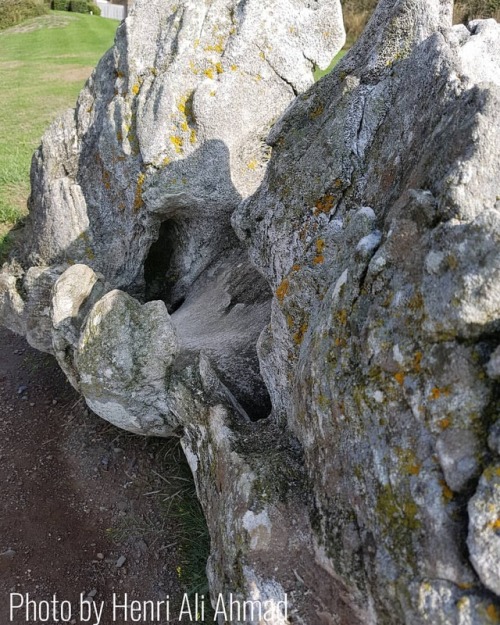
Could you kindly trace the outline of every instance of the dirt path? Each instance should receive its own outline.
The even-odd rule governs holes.
[[[30,348],[22,338],[0,328],[0,466],[1,492],[0,515],[0,624],[35,622],[27,620],[25,608],[16,609],[10,621],[10,593],[28,594],[33,601],[50,600],[55,593],[58,599],[71,601],[73,618],[67,622],[80,623],[77,605],[81,593],[94,599],[98,607],[103,600],[106,609],[99,625],[124,622],[123,617],[113,621],[111,613],[112,595],[154,601],[181,597],[184,591],[177,571],[181,558],[178,545],[178,524],[166,516],[164,502],[169,488],[164,476],[157,474],[169,447],[164,441],[154,441],[124,433],[90,413],[59,370],[53,358]],[[15,595],[12,602],[21,602],[20,596]]]

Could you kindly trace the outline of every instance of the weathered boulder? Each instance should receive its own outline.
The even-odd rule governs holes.
[[[498,453],[496,429],[490,435],[490,450],[486,444],[490,422],[498,417],[495,377],[500,314],[500,219],[498,191],[500,164],[500,26],[491,19],[451,28],[451,3],[428,0],[409,2],[381,2],[361,39],[331,73],[291,105],[269,135],[273,151],[262,186],[236,210],[232,221],[255,263],[274,291],[271,322],[259,341],[259,357],[277,421],[294,434],[304,451],[304,462],[314,500],[312,524],[316,556],[330,574],[332,584],[341,579],[348,589],[346,598],[352,613],[363,610],[369,623],[488,623],[497,620],[500,610],[498,593],[498,536],[484,525],[500,513],[494,485],[483,482],[470,504],[469,557],[466,544],[467,504],[492,453]],[[332,613],[322,622],[352,622]]]
[[[444,0],[382,0],[360,40],[332,73],[287,106],[310,83],[312,62],[326,64],[343,41],[338,3],[291,0],[216,0],[206,3],[141,0],[118,32],[115,47],[106,55],[81,94],[75,115],[68,114],[50,128],[33,160],[31,214],[27,243],[0,275],[1,321],[41,349],[53,351],[70,380],[98,414],[122,427],[142,434],[180,435],[213,540],[208,572],[213,594],[265,601],[278,608],[270,623],[286,623],[279,604],[287,595],[291,620],[301,624],[486,625],[499,619],[498,550],[498,333],[500,326],[500,207],[498,197],[500,162],[500,27],[492,19],[451,28],[451,3]],[[255,623],[260,619],[240,616],[232,622]]]

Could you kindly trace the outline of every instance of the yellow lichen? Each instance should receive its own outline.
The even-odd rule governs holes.
[[[182,151],[183,141],[182,137],[176,135],[172,135],[171,137],[170,135],[170,141],[173,145],[177,153],[181,153]]]
[[[162,165],[165,166],[169,164],[170,164],[171,160],[169,157],[165,157],[162,162]]]
[[[440,480],[440,483],[442,488],[442,492],[444,500],[448,502],[452,500],[454,496],[453,492],[448,486],[444,480]]]
[[[415,372],[419,373],[421,370],[421,361],[423,357],[423,356],[422,352],[418,351],[419,352],[416,352],[414,356],[412,365]]]
[[[334,196],[329,194],[324,196],[317,201],[315,205],[315,209],[314,214],[318,214],[322,212],[327,214],[331,210],[334,204],[335,200]]]
[[[308,325],[305,321],[300,327],[298,331],[293,335],[293,339],[295,343],[295,344],[299,345],[302,343],[303,339],[308,327]]]
[[[324,111],[324,107],[323,104],[319,103],[310,113],[310,117],[311,119],[315,119],[321,115]]]
[[[215,65],[215,67],[217,74],[222,74],[224,71],[223,66],[221,62],[217,62]]]
[[[289,280],[285,278],[276,289],[276,295],[279,302],[283,302],[284,298],[288,292],[289,288]]]
[[[142,173],[140,173],[137,180],[136,187],[134,202],[133,208],[136,213],[144,204],[142,196],[142,192],[143,186],[145,179],[145,175]]]
[[[253,159],[247,163],[247,168],[251,170],[253,170],[257,169],[258,165],[258,161],[254,159]]]
[[[313,259],[313,263],[316,264],[322,264],[324,261],[325,260],[323,255],[319,254]]]
[[[404,384],[405,376],[404,372],[400,371],[396,373],[395,372],[394,377],[398,383],[398,384],[402,385]]]
[[[446,418],[441,419],[438,424],[441,429],[444,430],[451,426],[451,419],[448,417],[444,417]]]
[[[348,314],[347,310],[343,309],[342,309],[335,314],[336,319],[340,325],[345,326],[346,326],[348,318]]]
[[[236,64],[232,64],[230,67],[231,71],[237,71],[238,67]]]
[[[500,622],[500,613],[496,606],[493,604],[489,604],[486,609],[486,612],[489,618],[495,623],[496,623]]]
[[[208,68],[204,70],[205,77],[206,75],[209,79],[213,79],[214,77],[214,72],[213,68]]]
[[[135,83],[132,88],[132,93],[137,96],[140,90],[140,85],[137,83]]]
[[[429,400],[436,400],[440,398],[442,396],[447,396],[451,393],[449,387],[441,387],[443,388],[434,387],[431,391],[429,398]]]

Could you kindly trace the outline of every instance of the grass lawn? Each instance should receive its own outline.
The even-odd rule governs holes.
[[[74,105],[78,94],[91,71],[105,51],[112,45],[118,21],[88,15],[51,11],[49,15],[29,20],[15,27],[0,32],[0,100],[0,260],[5,255],[10,239],[9,231],[26,213],[26,201],[29,194],[29,174],[31,157],[48,125],[62,111]]]

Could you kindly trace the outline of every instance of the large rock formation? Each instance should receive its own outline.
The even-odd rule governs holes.
[[[49,130],[33,161],[31,211],[27,243],[0,275],[1,321],[40,349],[54,352],[67,376],[95,412],[120,426],[144,434],[181,436],[213,541],[208,571],[213,593],[268,602],[277,609],[267,622],[286,623],[278,603],[288,596],[290,621],[307,624],[484,625],[500,621],[500,507],[498,406],[500,305],[500,206],[498,196],[500,161],[500,27],[491,19],[451,28],[451,4],[444,0],[382,0],[361,39],[330,75],[295,99],[264,140],[280,112],[310,83],[312,61],[325,65],[343,41],[338,4],[292,0],[199,3],[140,0],[78,100],[76,114],[69,113]],[[247,615],[232,622],[265,622]]]

